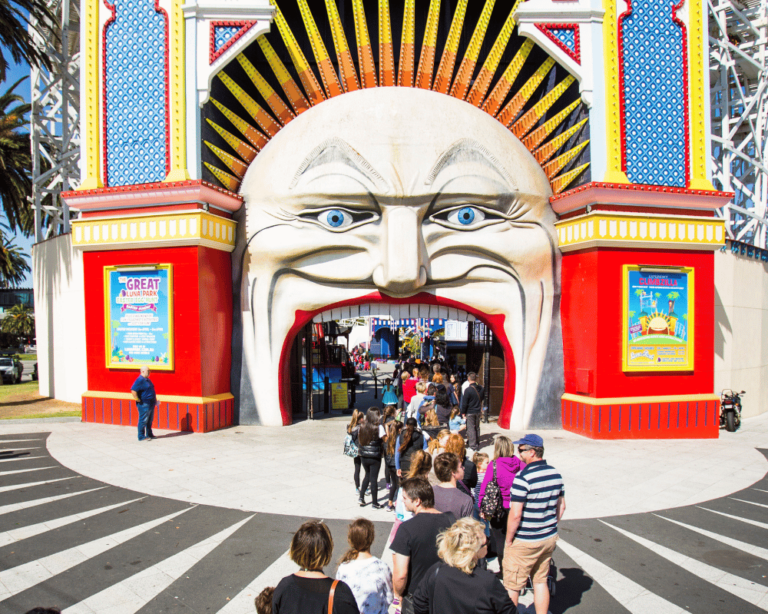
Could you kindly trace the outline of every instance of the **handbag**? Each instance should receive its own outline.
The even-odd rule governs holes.
[[[496,469],[496,463],[494,460],[493,465],[493,477],[486,487],[484,496],[481,505],[481,511],[486,520],[491,521],[500,521],[504,516],[503,497],[497,480]]]
[[[347,434],[344,441],[344,447],[343,451],[344,455],[354,458],[359,456],[359,449],[353,438],[351,434]]]
[[[340,581],[337,579],[335,579],[330,589],[328,603],[327,614],[332,614],[333,608],[333,604],[336,587]]]

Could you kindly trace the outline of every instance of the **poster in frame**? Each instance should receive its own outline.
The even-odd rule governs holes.
[[[174,369],[173,298],[173,267],[170,263],[139,266],[112,266],[104,268],[105,300],[105,339],[106,367],[112,369],[136,369],[147,364],[152,370],[163,370],[170,371]]]
[[[622,336],[622,369],[627,372],[638,371],[692,371],[694,367],[694,268],[632,265],[623,265]]]

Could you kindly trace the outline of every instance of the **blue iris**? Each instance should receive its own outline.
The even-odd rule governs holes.
[[[470,207],[466,207],[458,210],[458,220],[461,224],[465,225],[469,225],[474,221],[475,217],[475,212],[474,208]]]
[[[340,227],[344,222],[345,218],[344,212],[340,210],[330,210],[327,214],[326,219],[328,224],[333,227],[336,228]]]

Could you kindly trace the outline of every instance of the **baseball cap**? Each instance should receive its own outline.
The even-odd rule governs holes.
[[[527,445],[533,447],[543,447],[544,443],[542,437],[535,434],[527,434],[522,439],[512,442],[516,445]]]

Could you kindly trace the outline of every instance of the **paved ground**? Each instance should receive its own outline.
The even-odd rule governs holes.
[[[70,612],[126,613],[131,612],[253,612],[253,596],[295,569],[286,555],[291,535],[307,515],[326,519],[337,541],[335,560],[344,548],[346,520],[362,514],[377,522],[376,554],[388,559],[384,544],[393,519],[387,512],[358,507],[351,477],[351,461],[341,454],[345,418],[333,417],[286,428],[239,427],[205,435],[166,433],[156,441],[137,443],[134,429],[81,423],[0,425],[0,612],[20,613],[39,605],[54,605]],[[551,612],[658,614],[690,612],[746,614],[768,610],[768,415],[747,420],[740,431],[713,441],[650,441],[594,442],[559,431],[545,432],[548,460],[563,472],[566,482],[568,509],[555,559],[560,572]],[[483,436],[489,444],[494,432],[490,429]]]

